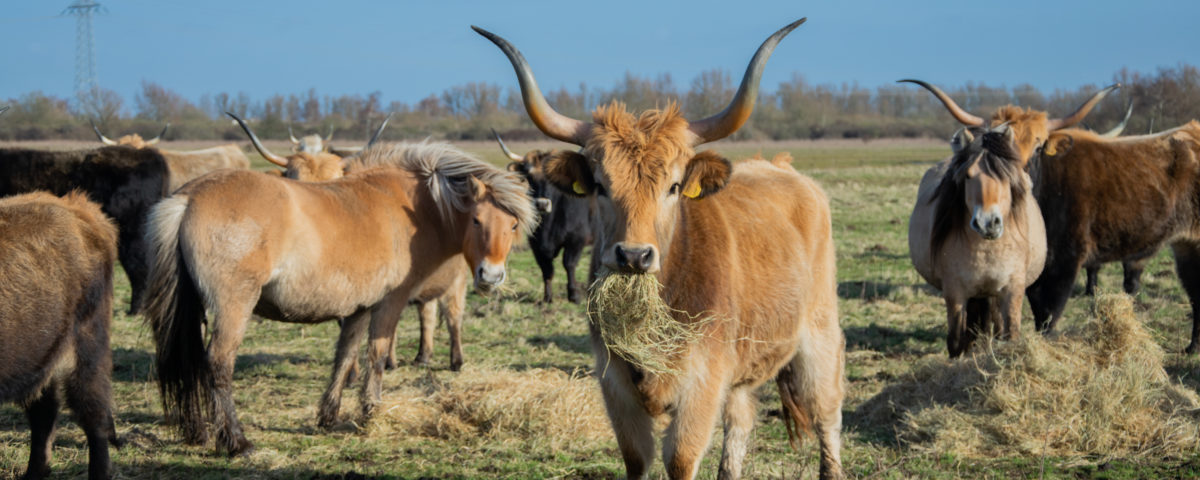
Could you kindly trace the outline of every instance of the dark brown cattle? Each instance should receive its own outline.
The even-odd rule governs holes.
[[[31,450],[25,479],[37,479],[47,477],[61,395],[65,398],[85,433],[89,450],[89,479],[105,479],[110,475],[109,443],[118,446],[112,415],[110,382],[112,366],[109,338],[113,292],[113,272],[117,248],[117,229],[96,204],[89,202],[82,192],[74,192],[61,199],[43,191],[0,199],[0,356],[0,402],[16,401],[23,406],[30,422]]]

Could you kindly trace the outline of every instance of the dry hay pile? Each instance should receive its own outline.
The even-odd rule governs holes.
[[[587,309],[590,322],[597,327],[604,344],[608,350],[647,373],[676,373],[671,364],[672,359],[702,337],[701,328],[713,319],[697,316],[684,323],[676,319],[675,314],[690,317],[687,313],[674,310],[666,304],[661,295],[662,286],[654,275],[648,274],[627,275],[600,271],[600,277],[589,290]]]
[[[471,438],[534,440],[548,443],[551,448],[590,443],[613,436],[604,409],[598,385],[594,379],[582,373],[570,374],[555,369],[533,369],[524,371],[468,369],[439,379],[430,374],[385,395],[385,402],[367,426],[369,434],[410,436],[417,435],[446,440],[459,440]]]
[[[1104,295],[1095,300],[1095,317],[1082,327],[1049,341],[1040,335],[1028,335],[1018,341],[976,345],[974,355],[949,362],[943,355],[930,355],[920,360],[909,373],[858,409],[864,426],[893,425],[897,440],[913,449],[966,456],[1033,455],[1161,458],[1187,456],[1200,450],[1200,399],[1195,392],[1172,381],[1163,368],[1164,353],[1143,328],[1133,312],[1130,297],[1123,295]]]

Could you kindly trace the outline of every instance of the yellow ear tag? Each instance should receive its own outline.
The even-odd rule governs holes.
[[[1057,142],[1047,142],[1042,152],[1050,156],[1055,156],[1057,153],[1055,146]]]
[[[695,183],[691,183],[683,193],[686,197],[694,199],[698,197],[701,192],[701,188],[698,182],[693,182]]]
[[[586,194],[586,190],[581,182],[576,181],[572,184],[572,188],[575,193],[579,195],[583,195]]]

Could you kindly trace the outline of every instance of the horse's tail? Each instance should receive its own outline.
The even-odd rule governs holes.
[[[179,237],[181,224],[188,205],[187,196],[177,195],[162,201],[154,207],[148,217],[146,233],[152,261],[146,300],[145,318],[152,328],[156,347],[156,367],[164,413],[169,421],[178,421],[187,443],[204,443],[207,439],[207,421],[211,414],[212,373],[206,355],[201,327],[205,317],[204,303],[183,257]]]
[[[776,380],[783,407],[781,415],[788,433],[789,444],[795,449],[799,448],[803,436],[811,431],[812,417],[811,412],[807,411],[799,400],[803,389],[802,365],[797,364],[801,360],[796,355],[778,372]]]

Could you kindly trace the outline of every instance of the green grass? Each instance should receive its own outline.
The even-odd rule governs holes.
[[[516,435],[504,432],[448,439],[383,429],[321,431],[316,425],[316,407],[329,375],[337,331],[335,323],[305,326],[268,321],[252,322],[241,348],[235,375],[235,400],[248,437],[259,449],[247,458],[230,459],[214,454],[212,447],[186,447],[163,421],[151,368],[153,348],[142,319],[125,317],[128,283],[119,273],[113,326],[114,394],[118,432],[130,442],[112,455],[119,478],[341,478],[352,473],[390,478],[621,478],[624,470],[613,439],[566,441],[541,435]],[[786,149],[796,158],[795,166],[818,181],[830,196],[837,247],[841,323],[848,341],[843,462],[849,476],[865,478],[1109,478],[1200,477],[1200,456],[1154,460],[1082,458],[968,458],[915,452],[898,445],[885,426],[864,424],[855,411],[923,355],[945,353],[944,308],[939,294],[927,287],[911,267],[907,253],[907,220],[920,176],[928,166],[949,152],[941,142],[813,143],[763,144],[764,157]],[[470,294],[464,333],[465,373],[449,372],[445,331],[440,331],[431,368],[408,365],[417,348],[416,312],[406,310],[397,340],[401,367],[384,375],[384,402],[460,375],[486,376],[488,371],[525,372],[535,368],[590,373],[592,362],[582,308],[565,302],[565,277],[559,268],[555,278],[556,303],[540,305],[541,276],[529,252],[520,246],[510,258],[510,291],[491,299]],[[774,386],[761,388],[760,415],[746,467],[745,478],[815,478],[817,466],[815,442],[809,439],[799,452],[789,449]],[[1189,333],[1188,302],[1177,281],[1169,254],[1163,252],[1148,265],[1135,306],[1157,341],[1169,352],[1181,352]],[[22,412],[13,405],[0,406],[0,479],[21,474],[28,454],[28,429]],[[86,473],[86,448],[81,430],[63,416],[51,466],[60,478],[76,478]],[[1174,353],[1168,355],[1167,372],[1192,388],[1200,388],[1200,361]],[[1087,297],[1077,297],[1070,301],[1063,324],[1083,321],[1092,303]],[[715,478],[720,439],[719,430],[701,468],[701,478]],[[759,152],[756,145],[719,143],[712,147],[735,159]],[[1120,266],[1109,265],[1102,271],[1100,290],[1120,290]],[[476,143],[466,147],[499,164],[502,156],[492,144]],[[348,389],[342,415],[353,420],[358,391]],[[1034,334],[1027,315],[1023,334]],[[517,142],[515,151],[533,147]],[[662,477],[660,462],[653,472]]]

